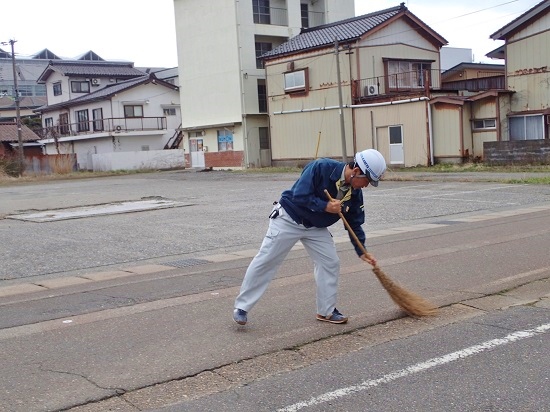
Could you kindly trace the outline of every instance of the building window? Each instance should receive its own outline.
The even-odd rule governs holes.
[[[264,79],[259,79],[258,82],[257,86],[258,98],[258,102],[259,112],[262,113],[267,113],[268,110],[267,105],[267,91]]]
[[[224,128],[223,130],[217,130],[218,147],[218,151],[229,151],[233,150],[233,132]]]
[[[291,72],[287,73],[284,73],[284,87],[286,92],[304,91],[307,89],[306,74],[306,70],[300,70]]]
[[[473,126],[473,130],[494,129],[496,128],[496,119],[477,119],[472,121]]]
[[[91,130],[90,129],[89,124],[88,109],[84,110],[76,111],[77,127],[77,131],[79,132],[83,132]]]
[[[256,42],[255,44],[256,56],[256,68],[260,69],[264,69],[264,64],[263,60],[259,57],[272,50],[272,43],[266,42]]]
[[[89,93],[90,91],[90,83],[86,81],[72,81],[71,84],[71,92],[76,93]]]
[[[103,119],[102,108],[97,108],[99,109],[94,109],[92,110],[93,122],[93,130],[96,131],[103,131],[104,129]]]
[[[21,85],[18,87],[19,95],[20,96],[33,96],[33,89],[34,89],[32,85]]]
[[[309,26],[309,21],[308,4],[301,3],[301,23],[303,28],[308,28]]]
[[[49,117],[51,118],[45,118],[45,127],[48,128],[52,128],[53,126],[53,118]]]
[[[53,84],[53,92],[54,96],[58,96],[62,94],[62,89],[61,82],[58,82]]]
[[[509,120],[510,140],[535,140],[544,139],[544,119],[543,115],[530,115],[528,116],[518,116],[510,117]]]
[[[164,116],[175,116],[176,114],[176,109],[174,108],[164,108],[163,110]]]
[[[270,13],[270,0],[253,0],[253,15],[254,23],[259,24],[271,24]]]
[[[259,127],[259,135],[260,149],[270,149],[270,144],[268,131],[268,127]]]
[[[70,129],[69,124],[69,117],[68,113],[61,113],[59,116],[59,120],[60,132],[63,136],[69,134]]]
[[[388,61],[387,64],[388,84],[390,89],[414,89],[423,88],[425,84],[426,75],[430,76],[431,70],[431,63],[424,62],[402,61]],[[428,77],[428,84],[430,84],[430,77]]]
[[[46,90],[46,86],[44,85],[35,85],[34,88],[34,95],[37,96],[45,96],[47,95]]]
[[[139,117],[143,117],[143,106],[139,105],[127,105],[129,106],[124,106],[124,116],[127,118]]]

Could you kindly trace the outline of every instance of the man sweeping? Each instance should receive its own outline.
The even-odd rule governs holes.
[[[299,178],[290,189],[283,192],[279,201],[274,207],[270,217],[269,227],[260,249],[248,267],[234,306],[233,320],[242,326],[248,322],[248,314],[266,290],[281,264],[293,246],[300,240],[314,263],[314,274],[316,285],[317,320],[331,323],[344,324],[349,319],[336,308],[340,263],[334,242],[328,228],[340,218],[339,213],[343,214],[358,239],[364,245],[366,237],[361,226],[365,221],[362,189],[369,185],[376,186],[386,169],[386,163],[381,153],[373,149],[368,149],[355,154],[353,162],[347,163],[325,158],[315,160],[307,165]],[[375,267],[376,261],[372,255],[365,253],[355,242],[351,233],[350,238],[359,257]],[[329,192],[333,200],[326,198],[325,189]]]

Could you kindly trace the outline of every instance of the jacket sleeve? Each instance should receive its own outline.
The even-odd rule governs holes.
[[[315,212],[324,212],[327,206],[328,200],[317,197],[318,187],[317,187],[322,179],[319,162],[312,162],[305,168],[293,188],[293,197],[292,201],[297,205],[304,207]]]
[[[365,246],[366,238],[365,233],[363,230],[362,225],[365,221],[363,197],[361,189],[354,190],[354,192],[350,201],[350,206],[348,211],[344,215],[348,223],[363,246]],[[352,234],[348,230],[348,234],[358,256],[363,255],[363,252],[357,244]]]

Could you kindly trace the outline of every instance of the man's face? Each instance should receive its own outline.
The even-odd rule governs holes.
[[[369,185],[369,181],[367,176],[363,174],[360,168],[356,166],[353,170],[351,181],[350,183],[353,189],[357,189],[366,187]]]

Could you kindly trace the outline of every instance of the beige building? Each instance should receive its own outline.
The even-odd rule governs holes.
[[[548,139],[550,123],[550,0],[545,0],[491,35],[492,40],[505,40],[504,51],[506,62],[506,88],[514,92],[510,99],[510,110],[501,114],[508,117],[506,127],[502,129],[501,139],[514,141]]]
[[[301,164],[317,157],[350,158],[356,151],[368,148],[376,148],[383,154],[390,167],[425,165],[433,163],[433,137],[429,102],[433,92],[440,89],[440,48],[447,43],[445,39],[420,20],[403,5],[332,24],[307,30],[265,55],[273,165]]]
[[[262,61],[259,57],[299,34],[301,29],[341,20],[354,16],[354,0],[211,0],[207,1],[191,0],[174,0],[179,66],[179,74],[184,138],[183,144],[190,167],[243,168],[269,166],[271,161],[269,130],[269,118],[267,114],[267,83]]]

